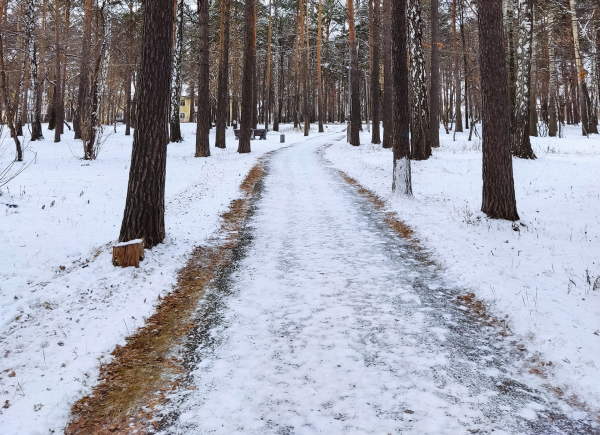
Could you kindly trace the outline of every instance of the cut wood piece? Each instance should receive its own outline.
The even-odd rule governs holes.
[[[112,261],[114,266],[128,267],[131,266],[139,267],[139,262],[144,259],[144,243],[143,239],[137,239],[126,242],[119,243],[113,247],[113,252]]]

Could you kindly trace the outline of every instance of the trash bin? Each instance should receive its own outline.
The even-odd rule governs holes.
[[[285,143],[285,136],[286,135],[282,134],[280,136],[280,143]]]

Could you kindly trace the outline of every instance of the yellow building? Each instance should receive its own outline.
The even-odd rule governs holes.
[[[181,96],[180,101],[180,108],[179,115],[181,123],[186,122],[190,122],[191,97],[187,96]],[[197,112],[197,106],[194,107],[194,114],[198,113]],[[195,122],[195,119],[191,121]],[[195,117],[197,115],[194,115],[194,119]]]

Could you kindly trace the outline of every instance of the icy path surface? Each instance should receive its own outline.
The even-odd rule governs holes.
[[[582,414],[563,403],[557,403],[544,392],[532,375],[520,374],[518,358],[512,356],[495,331],[486,330],[455,302],[459,290],[448,285],[439,271],[383,224],[382,216],[354,192],[317,152],[321,142],[310,140],[274,154],[247,232],[251,239],[236,266],[227,276],[227,290],[215,290],[219,302],[208,333],[199,338],[193,354],[192,388],[173,398],[162,434],[313,434],[362,433],[386,434],[553,433],[598,433]]]

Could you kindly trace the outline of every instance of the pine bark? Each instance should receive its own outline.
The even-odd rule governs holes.
[[[381,4],[381,0],[368,0],[374,2],[373,11],[373,27],[372,65],[371,88],[371,93],[372,99],[371,103],[372,117],[372,135],[371,142],[374,144],[381,144],[380,123],[380,108],[381,104],[380,97],[381,93],[380,84],[380,63],[381,19],[380,15]]]
[[[138,95],[138,114],[133,143],[132,157],[126,203],[119,239],[122,242],[143,238],[147,248],[151,248],[162,242],[165,236],[164,205],[167,146],[169,139],[168,126],[171,77],[171,68],[174,12],[172,0],[155,0],[145,4],[142,49]]]
[[[86,107],[89,103],[88,101],[89,91],[89,70],[90,56],[91,34],[92,6],[93,0],[86,0],[84,11],[82,48],[80,61],[79,82],[77,112],[74,121],[75,139],[82,139],[82,127],[85,121],[83,113],[87,112]],[[84,147],[84,159],[90,159],[92,158]]]
[[[250,144],[253,110],[252,111],[253,94],[253,85],[254,67],[255,61],[253,48],[255,15],[254,14],[255,0],[246,0],[244,16],[245,17],[244,30],[243,75],[242,81],[241,110],[240,135],[238,145],[238,153],[248,153],[252,150]]]
[[[431,47],[431,61],[430,66],[431,70],[430,77],[430,118],[429,122],[430,130],[430,137],[431,147],[435,148],[439,147],[439,121],[440,99],[440,74],[439,67],[440,57],[439,16],[439,0],[431,0],[431,36],[432,40]]]
[[[220,43],[219,72],[218,78],[216,134],[215,146],[219,148],[226,148],[226,130],[228,99],[228,75],[229,53],[229,38],[230,0],[222,0],[221,3]]]
[[[360,95],[359,91],[360,85],[360,79],[358,65],[358,59],[356,35],[354,16],[354,0],[347,0],[348,10],[349,35],[350,67],[350,92],[351,96],[350,119],[350,144],[356,146],[360,146],[360,136],[359,136],[361,125],[360,102]]]
[[[322,0],[319,0],[318,13],[318,24],[317,47],[317,71],[318,93],[318,132],[324,132],[324,128],[323,124],[324,120],[323,93],[323,86],[321,66],[322,56]]]
[[[54,143],[60,142],[63,128],[64,106],[62,98],[61,83],[62,85],[60,55],[61,51],[60,42],[60,9],[59,0],[55,0],[55,77],[54,92],[53,97],[52,110],[54,115],[55,125]]]
[[[393,110],[393,83],[391,53],[391,24],[390,7],[392,0],[383,0],[383,41],[382,48],[383,54],[384,80],[382,116],[383,124],[383,148],[393,148],[393,126],[392,122]]]
[[[41,114],[41,88],[38,73],[38,50],[35,35],[35,5],[34,0],[27,0],[25,15],[25,25],[26,37],[28,44],[29,62],[31,78],[33,85],[32,89],[33,101],[33,118],[31,124],[31,140],[34,141],[42,139]]]
[[[124,117],[125,125],[125,135],[129,137],[131,128],[132,114],[132,95],[131,90],[133,74],[133,58],[132,54],[134,38],[134,32],[135,22],[133,16],[133,2],[129,1],[129,19],[127,25],[127,38],[128,44],[126,54],[127,65],[125,71],[125,94],[126,104]]]
[[[393,83],[393,111],[392,124],[394,129],[393,142],[393,172],[392,191],[407,196],[412,196],[412,189],[410,155],[410,141],[409,137],[410,119],[409,75],[407,61],[407,26],[406,13],[407,7],[406,0],[391,0],[391,27],[395,30],[392,34],[392,51]]]
[[[199,36],[199,68],[198,91],[198,108],[197,121],[196,148],[195,157],[210,157],[209,134],[211,125],[210,110],[211,105],[209,85],[210,81],[209,48],[209,7],[208,0],[198,0]]]
[[[480,66],[482,97],[482,138],[483,160],[483,181],[482,212],[495,219],[518,220],[513,175],[512,161],[510,149],[510,106],[507,69],[505,57],[502,4],[496,0],[478,0],[478,16],[480,55]]]

